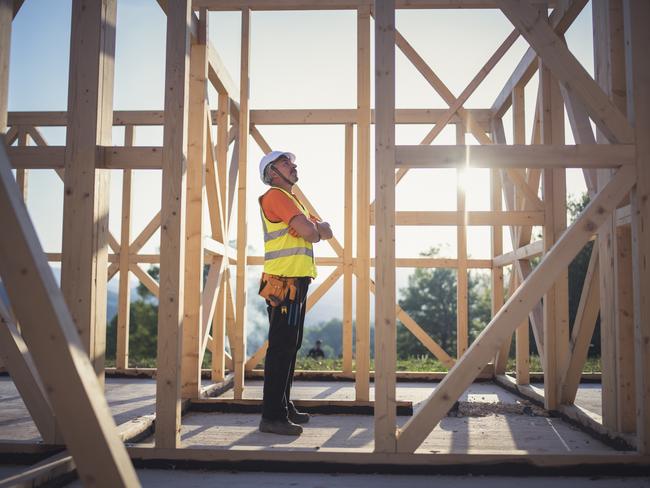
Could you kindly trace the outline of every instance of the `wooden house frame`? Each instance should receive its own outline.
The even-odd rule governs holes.
[[[3,311],[3,357],[46,442],[60,442],[52,412],[83,475],[102,472],[118,485],[135,483],[105,407],[88,404],[89,419],[95,419],[108,454],[85,460],[82,435],[76,440],[70,412],[53,391],[64,386],[48,375],[47,337],[29,333],[30,321],[57,315],[51,330],[68,338],[57,346],[74,358],[64,370],[81,379],[65,393],[91,399],[90,388],[102,387],[104,372],[106,280],[120,272],[117,369],[128,373],[129,273],[133,274],[159,298],[155,448],[129,447],[130,456],[141,459],[240,460],[285,460],[282,452],[183,449],[179,439],[182,401],[202,400],[201,363],[208,347],[212,353],[212,379],[219,383],[232,370],[235,399],[242,399],[246,374],[264,357],[265,347],[248,355],[245,344],[247,266],[262,264],[262,256],[247,256],[246,181],[249,134],[264,152],[271,150],[260,129],[269,124],[337,124],[345,126],[344,231],[329,242],[336,256],[316,260],[335,269],[309,296],[309,308],[341,277],[343,281],[343,374],[355,378],[356,403],[370,401],[370,292],[383,298],[375,301],[375,453],[293,452],[292,460],[310,462],[431,465],[512,461],[543,465],[622,463],[644,464],[650,459],[650,198],[650,64],[643,50],[649,43],[650,5],[632,0],[593,0],[596,79],[591,78],[566,47],[562,37],[588,0],[403,0],[391,1],[351,0],[157,0],[167,15],[165,111],[112,111],[113,66],[106,57],[115,52],[115,0],[73,0],[68,112],[7,112],[9,43],[12,21],[23,1],[0,0],[0,131],[5,134],[0,215],[17,230],[2,235],[1,270],[26,346],[8,311]],[[603,431],[608,434],[633,433],[638,452],[588,456],[485,455],[423,454],[415,451],[466,388],[481,374],[526,391],[528,380],[528,320],[544,365],[544,406],[594,425],[573,403],[599,311],[603,330]],[[347,9],[357,12],[357,109],[254,110],[249,103],[250,18],[253,10]],[[395,27],[395,8],[498,8],[511,20],[514,29],[457,98]],[[450,267],[458,270],[457,352],[445,351],[395,303],[395,267]],[[459,186],[456,212],[395,212],[395,187],[410,168],[459,168],[466,165],[490,168],[491,211],[466,212],[464,190]],[[396,428],[396,320],[400,321],[444,364],[452,367],[421,410],[400,429]],[[62,254],[46,256],[62,263],[61,294],[43,269],[45,260],[24,208],[15,197],[28,191],[28,170],[55,169],[65,183]],[[452,225],[457,227],[458,258],[395,258],[395,225]],[[395,108],[395,51],[397,46],[449,106],[445,109],[404,110]],[[208,37],[208,12],[216,9],[241,11],[241,85],[236,87]],[[160,211],[133,239],[131,225],[131,171],[139,169],[161,169],[163,198]],[[492,106],[484,109],[464,109],[465,102],[520,35],[531,45]],[[468,340],[467,270],[476,268],[491,269],[493,319],[475,341]],[[596,241],[572,334],[568,324],[567,266],[593,236]],[[572,225],[567,227],[565,168],[582,168],[592,201]],[[108,169],[124,170],[121,235],[108,231]],[[492,230],[492,259],[468,258],[466,226],[489,225]],[[524,132],[524,88],[535,72],[540,73],[535,121],[529,145]],[[395,124],[431,123],[432,129],[417,147],[395,145]],[[138,125],[163,125],[163,147],[134,146]],[[49,146],[37,127],[66,125],[66,146]],[[20,287],[32,287],[45,282],[35,308],[19,302]],[[448,123],[456,125],[456,146],[429,145]],[[505,363],[514,333],[517,353],[516,381],[505,377]],[[375,202],[370,202],[370,133],[375,126]],[[371,103],[370,38],[373,17],[375,33],[375,104]],[[356,276],[356,358],[352,354],[352,276]],[[161,232],[160,255],[139,253],[158,228]],[[113,146],[110,133],[113,125],[125,126],[125,146]],[[502,116],[512,107],[513,144],[507,144]],[[160,283],[142,271],[138,263],[160,263]],[[576,145],[565,145],[563,112],[566,108]],[[513,252],[503,253],[503,225],[511,228]],[[218,91],[218,107],[209,107],[206,95],[209,83]],[[503,279],[505,266],[512,266],[509,298],[505,296]],[[203,228],[203,202],[207,200],[212,233]],[[83,344],[91,363],[75,355],[72,345]],[[543,240],[531,241],[533,225],[543,225]],[[237,248],[229,247],[229,230],[237,228]],[[471,133],[482,145],[465,146],[466,133]],[[375,259],[370,256],[371,226],[375,228]],[[16,170],[16,184],[6,178],[11,167]],[[207,263],[210,271],[204,286],[201,273]],[[231,344],[231,356],[224,351],[226,334]],[[317,214],[299,188],[296,194]],[[236,269],[236,285],[231,285],[231,265]],[[92,239],[79,239],[92,228]],[[534,268],[530,258],[542,257]]]

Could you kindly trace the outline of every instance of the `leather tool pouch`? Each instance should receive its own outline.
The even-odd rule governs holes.
[[[270,302],[271,306],[275,307],[285,301],[288,295],[290,301],[294,301],[297,293],[296,283],[296,279],[276,276],[263,273],[261,279],[259,293],[264,299]]]

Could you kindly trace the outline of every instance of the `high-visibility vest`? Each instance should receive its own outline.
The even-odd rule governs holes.
[[[262,208],[262,195],[259,199],[264,236],[264,246],[265,252],[264,273],[286,277],[310,277],[315,278],[317,274],[314,258],[312,244],[301,237],[295,237],[289,234],[289,225],[283,221],[273,222],[267,219]],[[272,189],[280,190],[288,196],[309,220],[310,215],[303,205],[290,193],[278,187],[273,187]]]

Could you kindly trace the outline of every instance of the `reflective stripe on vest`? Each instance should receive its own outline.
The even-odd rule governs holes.
[[[299,247],[295,248],[283,249],[277,251],[267,252],[265,254],[265,259],[269,260],[278,258],[282,257],[298,255],[306,255],[313,258],[313,251],[310,249]]]
[[[289,232],[289,226],[283,222],[272,222],[266,218],[261,205],[262,196],[260,200],[260,213],[263,225],[265,254],[264,272],[275,275],[289,277],[316,276],[316,269],[314,261],[312,244],[301,237],[294,237]],[[293,195],[278,187],[272,187],[281,191],[294,201],[304,215],[309,219],[309,213]]]

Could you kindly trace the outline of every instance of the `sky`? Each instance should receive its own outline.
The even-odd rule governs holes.
[[[281,108],[356,108],[356,13],[352,11],[288,11],[251,13],[250,109]],[[71,0],[26,0],[13,23],[10,66],[9,111],[67,110]],[[398,10],[396,26],[455,95],[459,94],[513,28],[507,19],[497,10]],[[155,0],[118,0],[114,101],[114,110],[163,110],[166,17]],[[330,221],[339,241],[343,241],[343,180],[344,126],[260,126],[260,131],[273,148],[296,153],[302,188],[324,219]],[[48,252],[60,252],[62,221],[62,183],[52,170],[30,171],[28,206],[44,248]],[[455,170],[412,170],[396,188],[396,210],[455,210]],[[398,108],[446,108],[446,104],[397,49],[396,66],[396,104]],[[454,227],[398,227],[396,233],[397,257],[413,257],[435,245],[444,257],[456,256],[456,232]],[[239,81],[241,15],[237,12],[211,12],[209,19],[209,37],[237,85]],[[161,206],[160,171],[135,171],[132,235],[136,236]],[[465,108],[489,108],[528,45],[520,38],[466,103]],[[249,142],[248,199],[249,244],[261,255],[262,241],[256,198],[266,190],[257,175],[257,166],[262,153],[251,137]],[[568,47],[588,71],[593,74],[593,50],[591,34],[591,7],[589,3],[566,35]],[[489,210],[488,170],[472,169],[466,176],[467,210]],[[489,227],[468,228],[468,253],[471,258],[489,258]],[[110,228],[116,237],[120,235],[121,171],[113,171],[111,185]],[[417,144],[430,126],[399,126],[396,132],[396,144]],[[136,145],[162,145],[162,127],[145,127],[136,131]],[[569,169],[567,176],[569,194],[576,195],[585,190],[581,172]],[[529,138],[536,85],[536,76],[525,89],[528,115],[526,131]],[[65,145],[65,128],[42,128],[50,145]],[[454,131],[450,125],[433,144],[454,144]],[[158,233],[141,252],[156,252],[159,246]],[[123,144],[123,128],[113,129],[113,145]],[[317,244],[316,255],[334,255],[326,244]],[[404,286],[410,270],[398,270],[398,286]],[[509,112],[504,118],[507,136],[510,141],[511,121]],[[209,92],[212,108],[216,107],[215,91]],[[511,249],[505,232],[504,250]],[[567,143],[573,143],[567,124]],[[477,143],[468,135],[467,144]],[[321,279],[329,273],[324,268]]]

